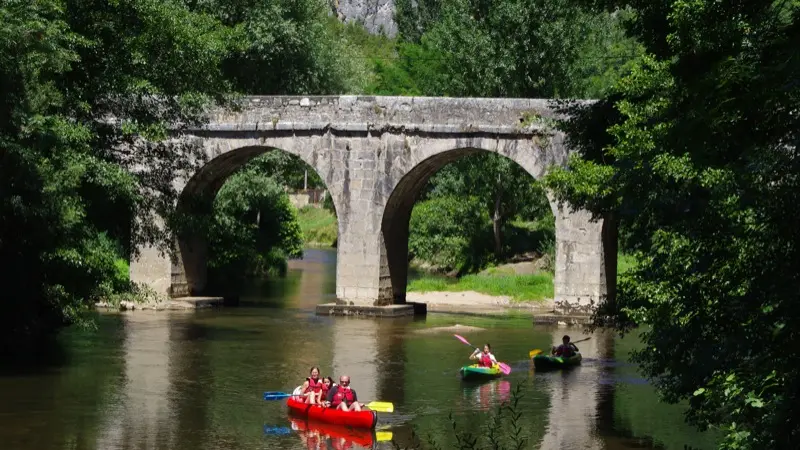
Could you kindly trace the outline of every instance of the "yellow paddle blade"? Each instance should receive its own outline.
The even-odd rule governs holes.
[[[529,352],[529,357],[532,358],[537,355],[542,353],[542,350],[538,349],[534,349]]]
[[[380,412],[392,413],[394,410],[394,405],[389,402],[382,402],[374,401],[367,404],[366,406],[372,410]]]
[[[376,431],[375,436],[376,436],[376,440],[380,442],[387,441],[391,441],[393,438],[393,433],[390,431]]]

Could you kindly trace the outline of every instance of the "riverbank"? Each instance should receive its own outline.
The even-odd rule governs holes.
[[[443,276],[417,272],[408,283],[407,302],[426,303],[428,312],[434,312],[486,316],[503,316],[511,314],[529,315],[535,323],[546,324],[574,325],[589,323],[590,317],[584,314],[563,314],[554,301],[553,276],[547,271],[540,270],[541,261],[534,260],[505,264],[485,270],[478,274],[465,276],[457,279]],[[618,257],[618,277],[637,265],[634,256],[621,254]]]
[[[334,246],[337,240],[338,232],[337,218],[333,213],[323,208],[312,206],[305,206],[297,210],[298,221],[303,237],[305,247],[313,247],[328,248]]]
[[[426,274],[409,282],[407,289],[409,293],[445,292],[456,293],[473,292],[504,299],[509,303],[519,303],[540,302],[554,297],[553,276],[549,273],[541,272],[527,275],[495,273],[483,273],[454,278]]]
[[[510,296],[502,295],[490,295],[474,291],[449,292],[445,291],[430,291],[426,292],[407,292],[406,297],[407,302],[420,303],[426,303],[428,312],[442,312],[458,314],[493,315],[505,315],[510,313],[535,314],[551,314],[555,309],[555,304],[552,298],[533,302],[522,302],[514,301]]]

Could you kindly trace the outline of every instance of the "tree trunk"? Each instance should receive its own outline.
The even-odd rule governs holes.
[[[493,227],[494,243],[494,249],[495,255],[499,260],[502,255],[502,218],[500,209],[502,196],[499,192],[495,199],[493,215],[492,216]]]

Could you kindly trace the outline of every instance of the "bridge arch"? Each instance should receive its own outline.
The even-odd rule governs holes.
[[[559,136],[522,136],[515,138],[502,138],[487,136],[479,136],[470,138],[434,139],[427,138],[416,139],[408,145],[409,155],[403,175],[392,180],[391,193],[386,203],[381,223],[381,291],[383,302],[390,303],[404,303],[408,278],[408,247],[410,219],[414,205],[432,176],[449,164],[470,155],[482,153],[493,153],[505,157],[521,167],[535,179],[540,179],[551,165],[562,165],[566,163],[566,154],[560,156],[547,147],[559,144],[550,140]],[[556,215],[559,207],[548,197],[552,213]]]
[[[210,214],[217,194],[230,176],[256,157],[271,151],[284,152],[297,157],[305,163],[319,175],[331,196],[335,210],[341,199],[341,190],[331,190],[328,186],[324,173],[319,171],[321,164],[313,165],[319,161],[308,159],[313,153],[299,151],[296,146],[292,146],[292,151],[287,151],[279,147],[262,142],[230,142],[226,143],[206,141],[204,147],[204,163],[184,182],[179,180],[177,185],[182,186],[176,207],[178,212],[184,214]],[[170,294],[176,296],[201,295],[206,290],[208,257],[208,243],[205,235],[189,228],[181,231],[175,237],[177,250],[175,259],[172,263]]]

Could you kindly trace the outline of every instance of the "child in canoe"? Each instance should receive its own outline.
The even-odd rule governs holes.
[[[562,336],[562,344],[557,347],[553,347],[552,352],[554,356],[566,357],[567,358],[574,356],[579,350],[576,345],[570,342],[571,338],[567,335]]]
[[[474,352],[468,357],[472,360],[477,360],[480,367],[485,367],[489,368],[497,366],[498,364],[496,357],[491,353],[491,347],[488,342],[484,347],[482,352],[476,348]]]
[[[310,371],[310,377],[306,378],[306,379],[301,387],[301,395],[303,398],[304,403],[313,404],[321,403],[322,400],[323,382],[320,378],[320,371],[318,367],[312,367]]]

